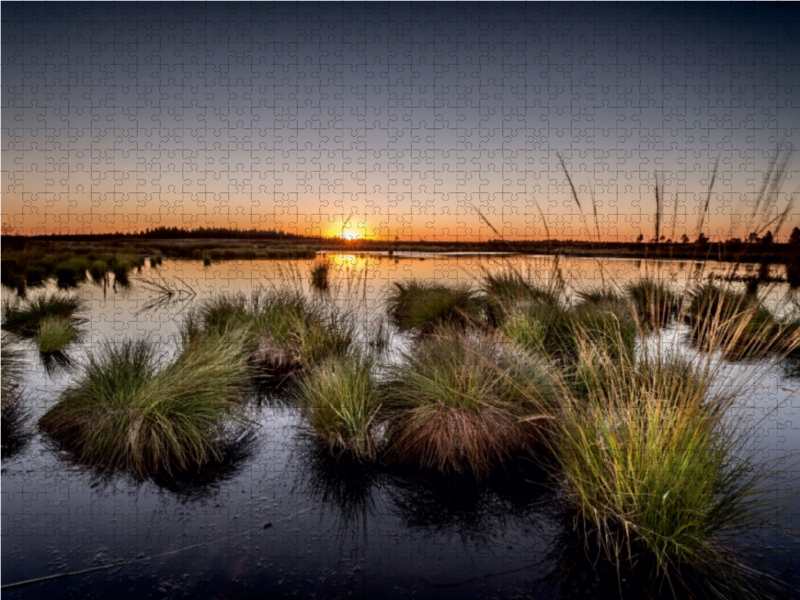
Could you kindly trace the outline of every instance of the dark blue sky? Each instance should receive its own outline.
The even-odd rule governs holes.
[[[544,208],[552,236],[573,238],[585,232],[555,153],[562,153],[585,204],[594,190],[604,235],[613,239],[652,234],[654,172],[664,176],[667,234],[671,233],[674,202],[679,203],[675,233],[696,236],[697,213],[705,198],[710,166],[721,157],[707,235],[743,234],[754,225],[744,222],[778,143],[796,147],[800,128],[800,36],[797,5],[765,3],[584,4],[450,3],[229,3],[2,3],[3,226],[25,232],[128,230],[160,225],[273,227],[309,234],[334,234],[350,214],[356,214],[346,229],[361,236],[474,238],[494,236],[474,212],[477,206],[509,237],[541,237],[545,231],[533,198]],[[791,171],[776,204],[782,206],[799,184]]]

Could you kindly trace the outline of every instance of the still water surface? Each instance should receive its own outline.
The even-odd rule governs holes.
[[[251,409],[255,427],[239,444],[225,464],[195,476],[137,482],[123,474],[103,475],[73,464],[36,429],[36,422],[74,377],[73,368],[47,368],[30,348],[22,418],[13,428],[3,428],[2,489],[2,585],[51,575],[123,564],[2,592],[7,598],[70,597],[161,598],[259,596],[424,598],[501,597],[594,597],[623,588],[626,597],[640,597],[643,592],[628,580],[618,584],[615,573],[595,572],[570,522],[553,509],[545,478],[531,462],[524,460],[486,482],[399,470],[338,463],[318,455],[304,432],[297,411],[277,398],[266,398]],[[87,283],[76,291],[91,302],[90,324],[82,341],[69,352],[79,362],[87,349],[107,339],[154,336],[170,355],[183,317],[193,304],[220,293],[250,292],[253,288],[292,285],[308,290],[310,261],[231,261],[204,267],[198,261],[167,261],[157,269],[146,267],[139,277],[191,288],[197,296],[153,307],[154,291],[140,282],[116,291]],[[392,282],[415,278],[455,283],[510,264],[528,276],[546,279],[554,274],[553,258],[486,256],[330,256],[333,266],[331,298],[357,311],[365,338],[385,312],[385,299]],[[773,368],[757,388],[743,392],[741,406],[753,418],[747,421],[753,452],[776,468],[777,499],[788,504],[776,518],[783,528],[800,525],[797,458],[800,447],[800,397],[789,392],[800,387],[791,364]],[[709,273],[725,273],[726,264],[657,261],[562,259],[558,267],[570,291],[611,283],[619,285],[649,273],[668,278],[677,288]],[[789,583],[798,582],[798,538],[778,528],[766,531],[751,554]],[[392,337],[396,348],[403,348],[403,337]],[[736,369],[757,369],[759,365],[738,365]]]

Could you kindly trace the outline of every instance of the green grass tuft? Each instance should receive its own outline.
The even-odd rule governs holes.
[[[86,280],[86,274],[89,268],[89,263],[84,259],[76,257],[72,257],[62,262],[57,265],[54,272],[57,282],[58,287],[64,289],[74,287]]]
[[[241,333],[227,332],[221,335],[201,336],[184,345],[174,362],[161,367],[156,343],[147,340],[107,343],[100,354],[91,354],[76,383],[64,391],[58,403],[40,419],[40,426],[81,462],[109,469],[123,468],[140,477],[160,471],[196,469],[222,457],[227,423],[243,423],[241,398],[250,376]]]
[[[352,353],[348,355],[325,360],[314,367],[296,383],[291,393],[298,403],[303,415],[330,453],[336,456],[348,454],[359,460],[374,460],[377,455],[377,446],[372,432],[381,403],[380,396],[373,374],[373,362],[369,359]]]
[[[103,260],[95,260],[90,264],[89,269],[89,273],[94,283],[98,284],[103,282],[109,270],[108,264]]]
[[[579,293],[580,302],[574,308],[575,319],[571,324],[573,332],[566,340],[576,342],[577,346],[571,349],[573,357],[586,346],[590,346],[598,353],[612,358],[633,357],[639,332],[633,311],[626,301],[614,292],[609,290],[593,290]]]
[[[397,460],[445,472],[471,470],[477,475],[487,474],[492,468],[537,443],[541,432],[536,420],[521,420],[533,412],[545,419],[551,400],[546,377],[539,367],[496,335],[473,330],[455,330],[447,327],[419,340],[411,352],[404,354],[402,362],[391,367],[384,391],[384,403],[390,423],[388,429],[389,451]]]
[[[485,301],[469,284],[465,283],[449,286],[431,282],[411,280],[407,282],[395,282],[390,292],[388,303],[390,316],[399,329],[404,331],[415,330],[428,334],[439,325],[464,325],[477,324],[483,321],[486,305]]]
[[[746,580],[748,571],[724,549],[726,540],[759,521],[757,486],[759,481],[751,460],[736,458],[744,443],[725,418],[731,398],[710,393],[711,381],[706,370],[674,356],[646,358],[642,364],[604,359],[587,362],[581,378],[585,393],[577,395],[566,394],[554,421],[550,446],[558,466],[556,477],[564,498],[582,516],[612,562],[633,564],[643,556],[654,558],[658,573],[673,582],[681,579],[681,569],[692,568],[714,575],[722,571],[732,578]]]
[[[652,329],[663,327],[674,321],[681,311],[682,303],[682,297],[668,288],[664,282],[649,278],[645,278],[630,284],[626,287],[626,294],[631,300],[638,319],[644,325]]]
[[[517,271],[512,268],[494,273],[485,273],[482,282],[482,288],[487,299],[489,319],[494,326],[502,326],[508,318],[518,316],[520,312],[524,312],[533,304],[545,304],[556,305],[560,304],[563,290],[556,285],[542,286],[526,279]]]
[[[206,303],[194,312],[187,321],[186,334],[191,336],[203,331],[219,331],[231,328],[246,331],[246,344],[251,360],[259,366],[259,377],[266,383],[281,383],[302,370],[316,364],[329,357],[345,354],[353,345],[354,325],[350,314],[336,310],[334,306],[311,303],[301,294],[294,291],[255,292],[249,299],[243,295],[231,296],[221,296]]]
[[[54,317],[48,316],[43,319],[36,334],[35,339],[40,352],[46,354],[63,351],[75,338],[77,334],[77,330],[71,321],[62,317]]]
[[[577,355],[578,343],[575,337],[575,314],[565,306],[561,300],[554,296],[543,296],[519,305],[508,313],[499,330],[513,343],[528,353],[550,358],[569,360]]]
[[[45,319],[60,319],[68,321],[76,328],[84,321],[80,314],[86,310],[86,303],[79,297],[56,294],[50,295],[44,294],[34,298],[23,300],[6,300],[3,305],[2,329],[24,337],[36,337]]]

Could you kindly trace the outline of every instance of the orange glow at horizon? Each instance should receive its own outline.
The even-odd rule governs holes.
[[[297,235],[355,241],[442,242],[453,241],[476,242],[494,240],[560,240],[597,241],[593,216],[580,217],[569,204],[571,200],[563,193],[539,197],[545,208],[546,229],[539,213],[520,200],[509,208],[482,204],[481,210],[491,226],[487,225],[476,213],[455,199],[446,198],[431,207],[411,205],[400,208],[376,203],[345,220],[351,209],[344,211],[330,198],[325,199],[325,205],[304,198],[289,205],[257,198],[252,201],[241,198],[213,205],[161,195],[153,205],[137,206],[129,202],[123,205],[104,201],[93,204],[82,198],[53,200],[53,207],[38,206],[39,197],[23,198],[7,191],[2,197],[2,233],[27,235],[137,233],[160,227],[192,229],[215,227],[248,230],[275,230]],[[618,198],[619,213],[603,211],[617,207],[600,205],[598,216],[601,242],[634,242],[641,233],[644,242],[654,238],[654,223],[646,205],[633,210],[638,193]],[[692,200],[681,204],[676,227],[672,225],[673,214],[667,213],[662,224],[662,235],[679,241],[685,232],[692,242],[697,238],[695,212]],[[733,225],[733,237],[746,237],[750,225],[726,215],[712,213],[704,224],[704,234],[712,240],[728,239]],[[788,219],[777,239],[787,236],[795,224]]]

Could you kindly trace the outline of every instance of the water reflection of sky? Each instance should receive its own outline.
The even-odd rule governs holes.
[[[195,477],[137,482],[124,475],[101,476],[73,463],[38,433],[34,425],[74,375],[70,370],[47,371],[30,347],[23,417],[15,426],[23,442],[14,455],[5,454],[2,465],[2,583],[186,550],[86,575],[6,592],[10,599],[69,593],[87,597],[111,594],[131,598],[158,592],[167,597],[266,592],[280,595],[321,593],[327,595],[455,597],[480,594],[527,595],[546,589],[546,575],[555,568],[552,541],[565,535],[559,521],[537,503],[546,498],[540,475],[528,464],[517,478],[485,486],[457,480],[333,463],[315,455],[295,411],[275,401],[253,406],[254,434],[224,466]],[[332,255],[331,298],[355,308],[365,324],[385,315],[384,301],[392,283],[413,277],[449,283],[475,279],[481,272],[513,265],[526,275],[548,278],[553,270],[552,257],[407,257]],[[726,381],[741,384],[741,404],[757,458],[774,462],[782,490],[775,499],[792,501],[779,523],[797,526],[800,510],[795,496],[800,435],[800,401],[787,390],[800,388],[789,364],[771,370],[758,386],[751,375],[757,367],[738,364]],[[193,303],[181,301],[154,311],[145,308],[153,293],[135,281],[130,288],[113,291],[87,283],[77,290],[91,305],[89,332],[71,355],[79,363],[86,349],[100,342],[149,335],[162,342],[167,356],[171,355],[179,325]],[[219,293],[248,293],[252,288],[293,285],[310,293],[309,270],[314,261],[232,261],[205,266],[193,261],[166,261],[158,270],[147,268],[139,277],[174,282],[177,277],[196,291],[195,303]],[[565,281],[574,289],[594,287],[605,281],[618,285],[649,272],[682,286],[695,275],[697,264],[660,261],[562,259],[559,264]],[[792,536],[774,531],[764,555],[778,571],[798,575],[789,557],[800,549]],[[728,267],[711,263],[704,272],[721,272]],[[14,293],[3,288],[4,299]]]

